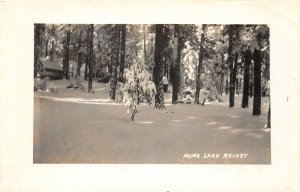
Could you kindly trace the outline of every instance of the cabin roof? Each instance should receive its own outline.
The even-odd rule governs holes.
[[[43,65],[44,69],[50,69],[54,70],[63,71],[62,67],[56,62],[54,62],[47,60],[40,60],[40,63]]]

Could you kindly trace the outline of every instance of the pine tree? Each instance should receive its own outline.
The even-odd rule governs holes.
[[[119,57],[119,51],[120,33],[120,25],[114,25],[113,28],[112,37],[111,42],[112,40],[112,46],[111,50],[112,50],[111,56],[111,60],[112,74],[110,81],[110,98],[113,100],[115,100],[116,93],[117,77],[117,73]]]
[[[250,88],[249,87],[249,77],[251,61],[251,51],[249,46],[245,52],[245,56],[244,54],[245,59],[244,64],[244,80],[243,93],[242,104],[242,108],[248,108],[249,92]]]
[[[193,103],[198,104],[200,104],[199,98],[200,94],[201,82],[202,67],[204,54],[204,50],[203,46],[204,42],[204,31],[206,27],[207,26],[203,24],[202,26],[202,30],[200,43],[199,58],[199,62],[197,70],[196,85],[195,102]]]
[[[66,31],[64,43],[64,50],[63,65],[64,77],[65,79],[69,79],[70,78],[69,75],[69,61],[70,57],[69,56],[70,38],[71,33],[69,29],[66,30]]]
[[[271,103],[269,103],[268,115],[267,124],[267,128],[271,128]]]
[[[88,88],[88,92],[91,92],[92,91],[92,87],[93,71],[93,40],[94,26],[95,25],[91,24],[89,26],[89,52],[88,56],[89,54],[89,60],[88,58],[89,64],[89,75]]]
[[[81,52],[82,46],[81,48],[82,39],[81,41],[82,35],[82,31],[80,31],[78,41],[78,61],[76,73],[76,78],[79,77],[80,77],[80,70],[82,62],[82,50]]]
[[[234,25],[230,25],[228,31],[229,40],[228,49],[228,59],[230,71],[229,84],[229,107],[234,107],[235,85],[236,83],[236,74],[238,62],[238,59],[239,55],[237,49],[237,44],[239,33],[238,28],[239,26]],[[233,52],[234,50],[235,48],[235,53]]]
[[[254,50],[254,88],[253,109],[253,113],[251,113],[255,116],[259,116],[261,113],[261,53],[260,49],[255,48],[257,49]]]
[[[130,68],[126,68],[124,71],[125,82],[124,87],[121,82],[118,82],[117,89],[117,95],[118,99],[123,93],[123,100],[122,100],[125,104],[127,108],[127,113],[130,113],[130,118],[133,122],[135,117],[135,116],[138,111],[138,105],[141,103],[145,103],[149,105],[153,103],[154,98],[156,94],[156,89],[155,85],[150,79],[150,74],[145,68],[145,67],[144,63],[140,64],[136,63],[132,65],[131,64]]]
[[[126,24],[122,24],[121,27],[121,45],[120,62],[120,77],[119,75],[120,80],[118,81],[122,82],[124,81],[123,77],[125,64],[125,54],[126,38]]]
[[[181,30],[182,26],[176,24],[175,26],[174,24],[174,34],[175,50],[175,61],[174,61],[171,69],[172,74],[172,78],[171,79],[173,88],[172,93],[172,102],[173,104],[177,103],[178,99],[178,95],[180,90],[181,82],[181,53],[183,46],[183,42]]]
[[[155,51],[154,56],[155,64],[153,72],[153,79],[156,87],[157,93],[155,96],[155,108],[161,109],[165,108],[164,105],[164,98],[163,83],[162,78],[163,80],[163,69],[164,67],[162,59],[163,59],[163,48],[164,50],[163,43],[163,37],[164,25],[160,24],[158,24],[156,25],[155,42]]]
[[[235,82],[237,82],[237,78],[236,78],[238,63],[239,53],[236,51],[234,55],[234,62],[230,63],[232,64],[231,68],[232,67],[230,71],[230,93],[229,91],[230,95],[230,107],[234,107],[234,98],[236,90],[236,87],[239,85]]]
[[[42,34],[45,29],[45,25],[43,24],[35,24],[34,27],[34,78],[38,77],[37,76],[37,72],[41,69],[39,69],[39,59],[41,55],[42,51],[41,49],[42,45]]]

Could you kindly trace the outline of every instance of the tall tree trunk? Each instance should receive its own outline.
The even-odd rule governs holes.
[[[219,93],[222,97],[223,93],[224,79],[224,74],[222,71],[220,79],[219,91]]]
[[[118,81],[123,82],[124,82],[124,77],[123,77],[125,65],[125,54],[126,38],[126,24],[122,24],[121,27],[121,46],[120,63],[120,74],[119,76],[120,80]]]
[[[117,81],[117,70],[119,58],[119,50],[120,32],[120,27],[119,25],[115,25],[113,28],[112,41],[112,52],[111,56],[112,66],[112,75],[110,81],[110,98],[113,100],[115,100],[115,96]]]
[[[81,44],[82,31],[80,31],[78,45],[78,61],[76,73],[76,78],[79,77],[80,77],[80,72],[82,59]]]
[[[236,44],[239,38],[239,35],[238,26],[234,25],[231,25],[229,31],[229,40],[228,51],[228,55],[230,66],[230,73],[229,92],[229,107],[234,107],[235,86],[236,80],[236,74],[238,63],[238,59],[239,55],[237,51],[236,51],[234,56],[233,54],[233,46],[234,42]]]
[[[226,84],[225,87],[226,85],[225,90],[226,95],[228,95],[229,85],[228,74],[226,74]]]
[[[88,88],[88,92],[91,92],[92,91],[92,87],[93,71],[93,41],[94,25],[92,24],[90,24],[89,35],[89,55],[88,53],[89,57],[89,77]]]
[[[249,78],[249,95],[251,99],[253,95],[253,89],[254,75],[254,67],[252,63],[251,62],[249,69],[250,67]]]
[[[233,49],[233,28],[234,27],[230,26],[231,27],[229,33],[229,37],[228,54],[228,59],[230,67],[229,66],[230,70],[229,87],[229,107],[234,107],[234,90],[235,80],[233,74],[234,68],[233,64],[234,60],[232,51]]]
[[[37,73],[39,69],[38,64],[41,53],[42,37],[42,33],[44,26],[44,24],[34,24],[34,78],[38,77],[37,76]]]
[[[74,73],[74,61],[72,61],[72,70],[71,75],[72,73],[71,77],[73,78],[73,73],[74,75],[73,71]]]
[[[253,82],[250,81],[249,86],[249,95],[251,99],[253,95]]]
[[[271,104],[269,103],[268,115],[267,122],[267,128],[271,128]]]
[[[233,59],[230,59],[230,72],[229,87],[229,107],[234,107],[234,91],[235,81],[233,75]]]
[[[64,75],[65,79],[69,79],[69,53],[70,37],[70,33],[72,33],[68,30],[66,33],[66,39],[64,45],[64,57],[63,61]]]
[[[239,94],[239,88],[240,82],[238,78],[236,78],[236,87],[235,85],[236,94],[240,95]]]
[[[234,61],[235,62],[231,61],[230,68],[230,74],[229,91],[229,107],[234,107],[235,88],[236,80],[237,63],[238,59],[238,54],[236,51]]]
[[[163,48],[164,50],[163,43],[163,36],[164,26],[161,24],[156,24],[155,44],[155,51],[154,55],[155,65],[153,71],[153,79],[156,87],[157,93],[155,96],[155,108],[162,109],[164,108],[164,100],[163,81],[163,61],[162,63],[163,55]]]
[[[170,64],[169,75],[169,79],[172,84],[173,84],[174,80],[173,81],[174,71],[174,65],[175,61],[174,60],[176,59],[172,59],[171,63]]]
[[[255,49],[254,52],[254,91],[253,108],[253,115],[255,116],[259,116],[261,113],[261,52],[259,49]]]
[[[45,59],[48,55],[48,48],[49,38],[47,38],[45,45]]]
[[[233,77],[235,80],[235,82],[237,82],[235,86],[234,87],[234,92],[238,92],[238,88],[239,82],[237,79],[237,71],[239,64],[238,62],[239,54],[237,51],[235,54],[234,64]]]
[[[220,88],[219,92],[222,97],[224,86],[224,73],[223,69],[221,73],[220,84]],[[223,66],[224,64],[224,54],[221,54],[221,62]]]
[[[238,95],[238,90],[239,82],[237,78],[237,70],[239,65],[238,62],[239,54],[237,51],[235,54],[234,65],[233,76],[233,80],[234,79],[236,83],[234,87],[234,93],[237,93]]]
[[[84,80],[87,80],[88,74],[88,69],[89,57],[87,53],[85,60],[85,67]]]
[[[50,56],[50,61],[53,61],[54,57],[54,41],[51,41],[51,45]]]
[[[84,80],[87,80],[88,74],[88,72],[89,68],[88,70],[89,64],[89,54],[86,54],[85,63],[85,67]],[[87,31],[86,41],[87,49],[87,53],[89,53],[89,44],[90,40],[88,39],[90,39],[89,35],[90,37],[89,28]]]
[[[177,103],[178,99],[178,95],[180,90],[181,82],[181,54],[183,41],[182,43],[181,28],[181,26],[176,24],[175,26],[174,24],[174,33],[175,51],[175,63],[174,61],[171,70],[172,68],[172,79],[171,77],[172,83],[172,102],[173,104]]]
[[[199,104],[200,104],[200,96],[201,82],[201,78],[202,70],[201,72],[203,61],[204,51],[203,47],[204,39],[204,32],[206,25],[202,24],[202,30],[203,32],[201,34],[201,38],[199,54],[199,62],[197,70],[196,84],[195,101],[194,103]]]
[[[69,51],[70,43],[70,37],[71,33],[69,30],[67,33],[67,48],[66,52],[67,50],[66,55],[66,79],[70,79],[69,74],[69,63],[70,55],[69,57],[70,53]]]
[[[249,87],[249,77],[251,61],[251,50],[248,48],[245,53],[244,71],[244,80],[243,93],[242,104],[242,108],[248,108],[249,92],[250,88]]]
[[[143,41],[144,45],[144,62],[146,66],[147,58],[146,43],[146,34],[145,25],[143,25],[143,36],[144,40],[143,38],[144,42]]]
[[[164,49],[163,50],[163,63],[164,67],[163,72],[164,70],[163,75],[165,76],[169,76],[167,75],[168,73],[168,69],[170,64],[169,64],[171,59],[171,55],[168,53],[169,45],[170,42],[169,39],[171,35],[170,32],[171,32],[170,27],[169,25],[165,25],[164,27],[163,34],[163,42],[164,40],[163,45]]]

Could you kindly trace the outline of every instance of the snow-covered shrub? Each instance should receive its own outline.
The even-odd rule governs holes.
[[[154,97],[156,94],[156,89],[155,85],[150,79],[150,74],[142,65],[134,64],[129,68],[124,69],[124,75],[125,81],[124,85],[119,83],[117,84],[117,88],[116,95],[122,95],[123,97],[123,101],[125,104],[127,108],[127,113],[131,113],[131,119],[133,122],[135,114],[138,112],[137,106],[141,103],[145,103],[150,105],[153,103]],[[123,89],[119,88],[123,86]]]
[[[78,88],[82,85],[81,84],[80,78],[78,75],[75,80],[73,88],[77,89]]]
[[[122,102],[124,93],[123,92],[123,88],[124,86],[122,82],[118,82],[116,86],[116,97],[115,98],[116,102]]]
[[[47,89],[47,83],[49,79],[48,77],[41,79],[38,75],[34,80],[34,85],[35,83],[34,88],[35,91],[41,90],[46,91]]]
[[[38,91],[40,86],[39,87],[40,83],[40,78],[34,78],[34,91]]]

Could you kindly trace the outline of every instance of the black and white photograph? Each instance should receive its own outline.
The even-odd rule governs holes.
[[[33,157],[34,163],[84,163],[127,164],[271,164],[271,145],[270,58],[269,38],[270,32],[268,25],[168,24],[34,24],[34,150]]]
[[[235,191],[294,192],[300,190],[300,117],[300,84],[300,0],[277,1],[229,0],[112,0],[58,0],[54,1],[42,0],[0,0],[0,191],[25,192],[155,192],[230,192]]]

